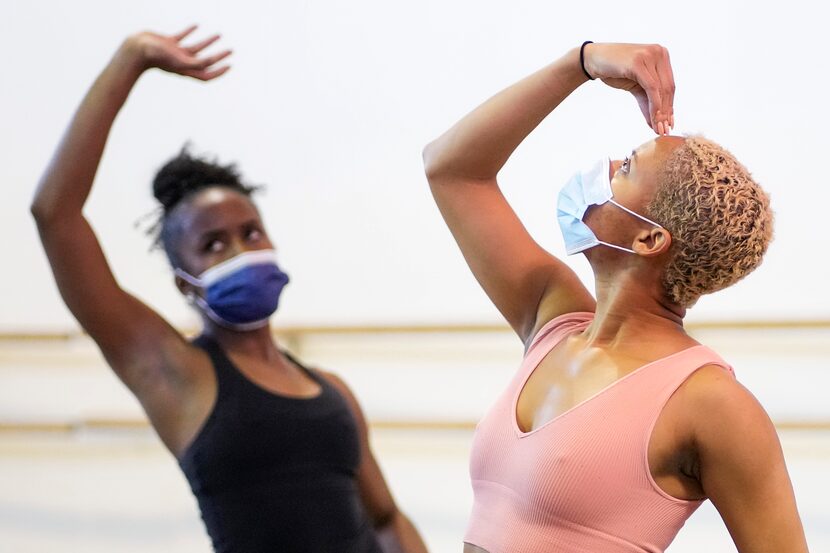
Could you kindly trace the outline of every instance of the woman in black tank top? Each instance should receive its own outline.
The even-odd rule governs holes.
[[[166,37],[147,32],[128,37],[84,98],[40,183],[31,209],[64,302],[102,351],[111,367],[140,401],[160,439],[177,458],[191,486],[216,552],[337,552],[426,551],[414,525],[397,509],[368,445],[366,424],[357,402],[343,382],[333,375],[308,369],[277,348],[268,324],[288,277],[276,263],[273,248],[251,194],[233,165],[224,166],[193,156],[185,149],[158,172],[154,181],[154,194],[163,207],[158,236],[176,273],[176,286],[203,315],[204,333],[191,344],[150,308],[119,287],[83,211],[112,123],[141,74],[152,67],[210,82],[229,69],[221,63],[231,51],[206,56],[202,51],[218,39],[218,35],[186,47],[181,43],[195,28]]]

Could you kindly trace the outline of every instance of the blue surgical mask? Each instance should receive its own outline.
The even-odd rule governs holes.
[[[616,249],[636,254],[634,250],[599,240],[591,229],[582,220],[588,208],[593,205],[600,205],[609,202],[630,214],[658,228],[664,228],[657,223],[621,205],[613,200],[610,178],[610,159],[604,158],[589,169],[581,171],[572,176],[559,193],[557,211],[558,220],[564,238],[567,254],[572,255],[601,244]]]
[[[276,311],[283,288],[289,281],[289,276],[278,267],[274,250],[257,250],[243,253],[210,268],[197,277],[193,276],[178,268],[174,270],[176,275],[205,291],[204,299],[194,294],[187,296],[206,313],[209,318],[219,325],[233,330],[246,331],[260,328],[266,325],[270,316]]]

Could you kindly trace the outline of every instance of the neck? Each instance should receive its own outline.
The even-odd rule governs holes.
[[[606,277],[597,275],[596,282],[597,305],[594,319],[585,335],[590,345],[598,347],[611,347],[623,343],[641,343],[645,341],[660,340],[679,334],[685,335],[685,330],[683,326],[684,308],[667,300],[658,286],[644,286],[642,275],[636,276],[629,272]]]
[[[204,321],[204,334],[215,340],[225,351],[237,353],[249,357],[253,357],[268,361],[275,359],[281,355],[274,338],[269,324],[257,329],[246,331],[239,331],[228,329],[218,325],[205,316]]]

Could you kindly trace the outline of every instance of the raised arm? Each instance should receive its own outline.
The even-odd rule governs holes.
[[[588,79],[580,64],[580,48],[574,48],[553,63],[497,94],[466,116],[424,150],[425,170],[435,199],[471,270],[490,298],[525,344],[542,325],[557,315],[574,311],[594,311],[595,301],[570,268],[540,247],[531,237],[505,199],[497,185],[497,174],[512,153],[534,128],[569,95]],[[660,133],[668,132],[673,84],[665,50],[658,46],[591,44],[585,48],[585,68],[594,77],[599,77],[610,86],[627,90],[637,97],[649,125]]]
[[[204,80],[213,79],[226,71],[227,67],[215,69],[215,64],[230,53],[225,52],[209,57],[199,57],[198,53],[219,37],[212,37],[187,49],[179,44],[195,28],[170,36],[142,33],[127,39],[97,79],[81,103],[41,180],[31,207],[47,255],[63,300],[82,326],[96,342],[117,374],[140,399],[152,418],[154,411],[146,402],[164,402],[164,397],[153,399],[157,392],[175,386],[183,376],[176,369],[185,365],[191,349],[183,338],[157,314],[120,288],[113,276],[100,246],[82,211],[88,196],[113,122],[139,77],[145,70],[155,67]]]

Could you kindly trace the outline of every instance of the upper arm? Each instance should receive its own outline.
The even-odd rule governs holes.
[[[532,335],[533,331],[557,315],[575,311],[592,311],[596,308],[594,299],[572,270],[537,244],[527,231],[501,192],[495,179],[472,179],[443,174],[429,176],[431,189],[442,215],[459,246],[472,272],[491,300],[525,343]]]
[[[379,466],[371,450],[368,433],[368,426],[359,403],[351,391],[342,379],[332,373],[322,372],[323,376],[333,385],[337,388],[349,405],[357,424],[361,453],[361,461],[357,477],[361,498],[376,527],[383,526],[390,521],[398,511],[397,507]]]
[[[700,414],[694,432],[700,464],[700,480],[706,494],[720,513],[740,553],[778,552],[807,552],[807,547],[792,488],[777,433],[767,414],[753,395],[724,371],[716,369],[697,379],[693,391],[694,411]]]
[[[72,313],[97,344],[114,371],[141,400],[147,400],[146,394],[158,394],[166,390],[174,390],[185,379],[181,367],[189,366],[189,358],[196,355],[195,349],[172,327],[160,316],[140,301],[120,288],[112,274],[100,246],[88,221],[80,213],[53,221],[38,221],[41,238],[62,297]]]

